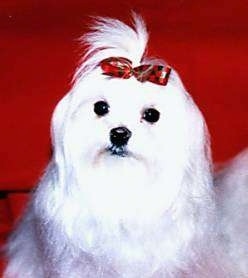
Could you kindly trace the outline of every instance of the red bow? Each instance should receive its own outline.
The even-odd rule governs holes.
[[[149,81],[161,85],[166,85],[168,81],[171,70],[171,67],[167,66],[157,65],[151,65],[149,64],[145,65],[141,65],[137,67],[132,68],[132,62],[126,58],[120,57],[110,57],[105,59],[100,62],[100,65],[103,71],[103,74],[111,76],[116,77],[127,79],[131,77],[131,76],[135,76],[140,82]]]

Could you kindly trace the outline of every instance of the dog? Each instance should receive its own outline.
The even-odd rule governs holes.
[[[184,86],[177,72],[164,61],[150,58],[144,55],[147,45],[148,35],[144,21],[139,15],[133,13],[133,25],[129,26],[118,20],[109,18],[96,18],[91,31],[82,37],[82,41],[88,47],[83,61],[76,70],[73,86],[70,91],[57,105],[52,118],[52,130],[53,156],[31,199],[21,220],[7,243],[8,264],[4,276],[6,278],[181,278],[221,278],[248,277],[248,261],[247,256],[248,244],[246,211],[248,196],[244,185],[248,180],[247,175],[233,188],[243,168],[234,166],[245,160],[248,155],[242,155],[214,176],[208,130],[203,116]]]

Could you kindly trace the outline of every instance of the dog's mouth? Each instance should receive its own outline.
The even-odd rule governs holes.
[[[111,155],[116,156],[122,157],[126,157],[130,155],[128,151],[126,146],[120,146],[112,145],[108,147],[107,148],[107,153],[108,151]]]
[[[116,163],[121,162],[125,162],[129,161],[132,166],[134,162],[142,164],[147,168],[145,169],[149,170],[150,169],[149,162],[143,155],[135,152],[129,149],[127,145],[121,146],[117,146],[113,144],[105,146],[98,151],[94,159],[93,163],[95,166],[102,163],[102,162],[106,162],[106,165],[110,165],[109,163],[110,161],[114,161]]]
[[[103,160],[109,161],[109,159],[114,159],[117,163],[117,160],[122,161],[126,160],[128,158],[132,158],[136,159],[135,155],[126,148],[128,147],[124,146],[109,145],[104,147],[97,152],[97,154],[94,159],[93,164],[96,165]]]

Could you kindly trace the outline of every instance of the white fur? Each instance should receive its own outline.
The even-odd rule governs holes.
[[[247,212],[248,206],[248,149],[246,149],[231,161],[222,166],[220,170],[216,172],[215,179],[215,185],[216,197],[218,208],[218,221],[220,228],[221,242],[224,247],[225,252],[230,255],[234,266],[240,268],[245,278],[248,277],[248,258],[247,254],[248,246],[248,216]]]
[[[129,79],[110,78],[103,75],[98,65],[101,60],[111,56],[121,56],[132,60],[134,65],[138,65],[147,60],[154,61],[143,56],[145,51],[148,37],[143,20],[134,14],[134,29],[117,20],[106,18],[97,18],[92,32],[83,37],[83,42],[89,45],[88,52],[76,72],[74,85],[71,90],[59,103],[55,110],[52,121],[52,137],[54,153],[50,163],[36,190],[23,218],[10,240],[8,246],[9,263],[4,278],[48,278],[55,277],[86,278],[107,277],[111,278],[194,277],[248,277],[247,261],[244,257],[241,270],[236,269],[232,260],[240,260],[233,255],[228,256],[219,239],[223,232],[218,230],[219,217],[212,175],[212,168],[207,128],[202,115],[183,86],[177,73],[173,70],[167,86],[162,86],[147,82],[141,83],[133,77]],[[112,156],[105,150],[109,145],[109,133],[111,129],[123,125],[129,128],[132,133],[128,146],[129,156],[125,157]],[[148,107],[154,107],[160,111],[160,121],[151,125],[142,119],[142,111]],[[100,100],[106,100],[110,106],[110,113],[100,118],[96,116],[93,110],[94,103]],[[245,254],[245,248],[240,254]]]

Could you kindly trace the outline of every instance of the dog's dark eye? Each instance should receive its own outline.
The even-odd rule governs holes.
[[[142,120],[143,119],[150,123],[154,123],[158,121],[160,117],[160,115],[159,111],[153,108],[149,108],[145,110],[144,111],[142,116]]]
[[[109,111],[109,106],[107,102],[103,101],[99,101],[95,103],[94,106],[94,111],[98,116],[102,116],[106,115]]]

